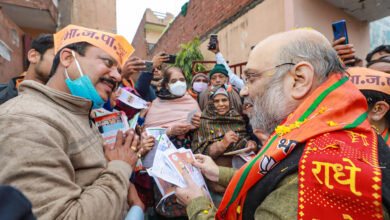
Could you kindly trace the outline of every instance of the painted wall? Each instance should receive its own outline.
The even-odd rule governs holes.
[[[73,4],[71,16],[71,23],[74,24],[86,27],[105,31],[113,33],[117,33],[116,22],[116,1],[112,0],[73,0]]]
[[[307,27],[311,27],[319,31],[323,34],[331,41],[333,40],[333,35],[331,23],[344,19],[346,20],[350,42],[354,45],[357,52],[357,56],[364,59],[369,50],[369,23],[360,21],[344,12],[344,11],[323,0],[266,0],[230,24],[217,32],[220,45],[220,49],[226,60],[228,60],[230,65],[247,61],[251,47],[272,34],[296,28]],[[209,41],[208,38],[202,42],[200,48],[206,60],[215,60],[215,55],[206,49]],[[210,68],[210,65],[205,67]]]
[[[294,15],[294,26],[286,27],[289,29],[297,27],[311,27],[317,30],[326,36],[331,41],[333,41],[333,33],[331,25],[334,22],[341,20],[346,20],[349,40],[354,46],[358,57],[364,60],[367,54],[370,50],[370,44],[369,23],[360,21],[346,13],[341,9],[334,6],[326,1],[320,0],[284,0],[287,2],[293,1],[294,3],[293,7]]]
[[[229,65],[244,62],[246,62],[250,51],[251,46],[255,45],[260,41],[272,34],[280,32],[284,30],[284,12],[283,7],[284,3],[283,0],[266,0],[258,5],[236,20],[218,32],[217,31],[220,46],[220,50],[225,58],[225,59],[229,61]],[[200,48],[206,60],[215,60],[215,55],[207,49],[209,40],[208,38],[201,44]]]

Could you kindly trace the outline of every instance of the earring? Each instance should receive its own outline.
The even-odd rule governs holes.
[[[377,112],[378,111],[380,106],[379,105],[375,105],[374,110],[374,112]]]

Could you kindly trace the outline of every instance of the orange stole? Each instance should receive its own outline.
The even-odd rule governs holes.
[[[122,79],[122,83],[127,87],[133,88],[133,90],[135,86],[133,81],[129,76],[128,80],[124,78]]]
[[[379,168],[377,146],[377,137],[374,131],[363,132],[351,130],[344,130],[324,134],[308,141],[299,163],[299,182],[298,205],[298,219],[382,219],[381,172]]]
[[[345,77],[335,72],[326,82],[320,86],[302,103],[297,108],[281,125],[276,128],[274,133],[271,135],[261,151],[250,161],[240,168],[229,184],[216,215],[216,219],[242,219],[242,212],[247,192],[255,184],[274,167],[277,163],[285,158],[293,149],[297,144],[306,142],[314,138],[327,133],[345,130],[352,130],[354,132],[372,132],[372,128],[367,119],[367,103],[365,98],[353,84]],[[326,189],[331,192],[338,189]],[[346,162],[339,160],[344,164]]]
[[[389,135],[390,133],[389,128],[386,128],[382,134],[381,135],[386,143],[388,147],[389,146],[390,148],[390,140]]]
[[[193,89],[188,89],[187,92],[188,94],[196,100],[197,100],[198,95],[191,90]]]

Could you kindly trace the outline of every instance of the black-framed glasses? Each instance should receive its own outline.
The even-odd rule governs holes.
[[[264,70],[254,73],[247,75],[249,74],[243,74],[243,79],[245,82],[246,85],[249,79],[250,81],[250,78],[254,78],[259,76],[263,73],[276,68],[286,65],[296,65],[295,63],[287,62],[285,63],[283,63],[270,68],[268,68]]]

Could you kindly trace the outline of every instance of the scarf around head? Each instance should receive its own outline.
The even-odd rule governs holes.
[[[232,104],[229,98],[230,110],[224,115],[219,115],[214,105],[212,96],[216,91],[218,89],[213,89],[209,94],[208,104],[201,116],[201,125],[195,132],[192,139],[192,151],[197,153],[208,154],[208,146],[218,141],[222,141],[225,135],[229,131],[233,131],[239,136],[239,141],[230,145],[225,152],[229,152],[240,149],[245,147],[250,138],[246,130],[246,124],[244,118],[236,111],[232,108]]]
[[[307,98],[298,107],[282,124],[278,126],[265,144],[263,148],[256,156],[256,157],[241,167],[229,183],[216,216],[216,219],[242,219],[242,213],[239,212],[241,209],[247,193],[250,188],[264,177],[274,166],[288,155],[298,143],[304,143],[309,140],[323,134],[336,131],[351,129],[356,132],[372,132],[372,128],[367,119],[367,104],[364,96],[358,90],[348,79],[349,78],[336,73],[331,76],[327,81],[320,86]],[[289,140],[294,140],[296,144],[289,149],[287,153],[278,144],[282,139]],[[272,166],[267,165],[265,170],[263,170],[263,161],[271,162]]]

